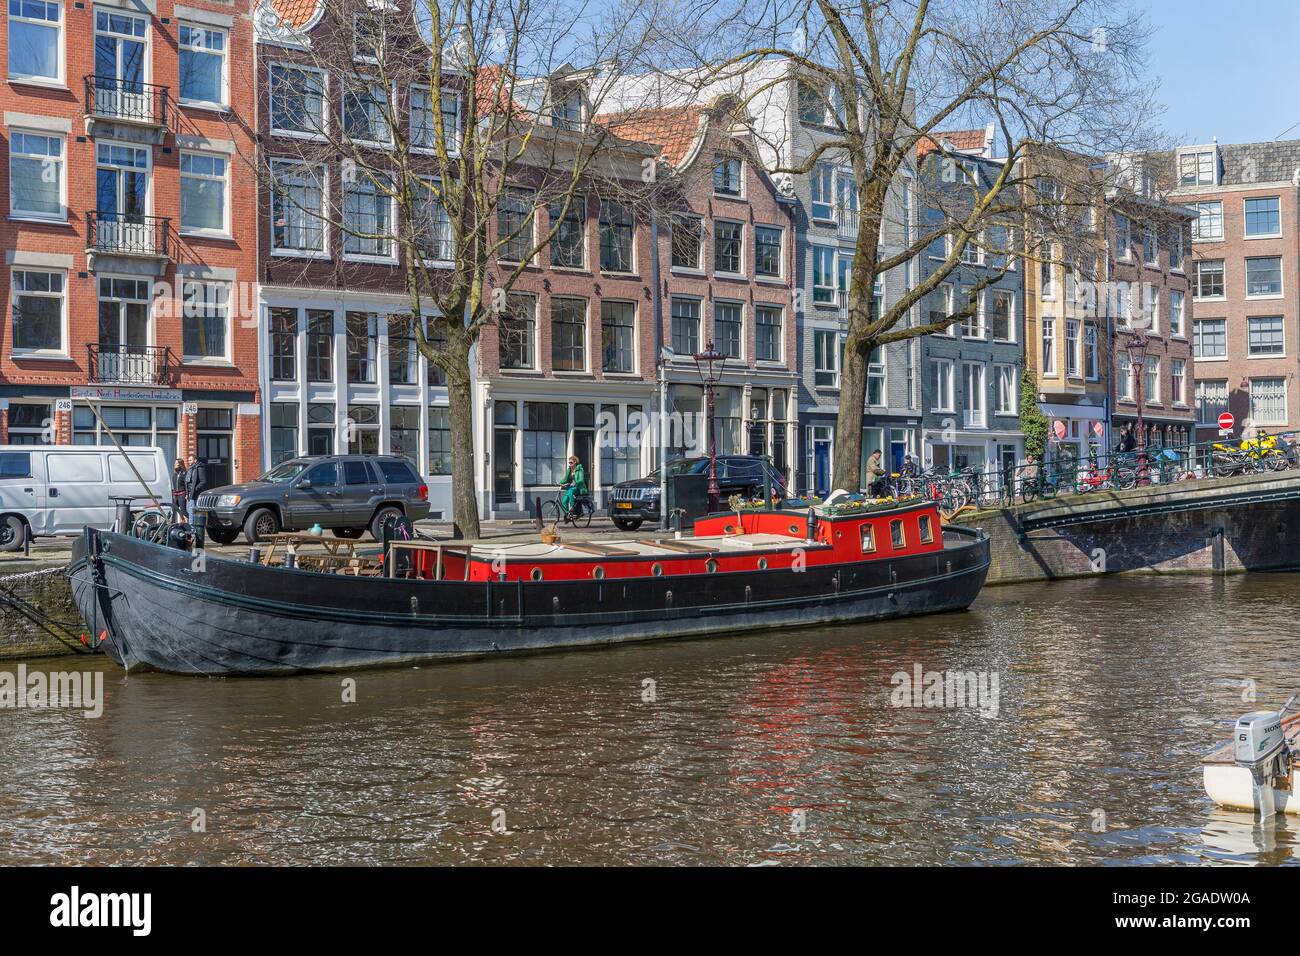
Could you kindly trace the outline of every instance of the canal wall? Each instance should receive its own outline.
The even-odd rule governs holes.
[[[9,561],[0,573],[0,660],[27,659],[85,652],[79,641],[84,626],[74,604],[66,573],[66,563],[59,561]]]
[[[987,583],[995,585],[1083,577],[1101,573],[1184,574],[1224,574],[1300,567],[1300,499],[1239,502],[1226,500],[1224,483],[1205,481],[1080,496],[961,516],[956,523],[984,529],[990,537],[992,563]],[[1297,484],[1294,471],[1287,477],[1253,476],[1257,480],[1234,483],[1234,493],[1274,493],[1286,483]],[[1063,527],[1032,528],[1033,518],[1076,522]],[[1185,509],[1161,513],[1149,510],[1173,503]]]

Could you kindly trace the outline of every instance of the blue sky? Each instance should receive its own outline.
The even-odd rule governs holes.
[[[1150,46],[1150,71],[1160,79],[1160,96],[1168,108],[1163,125],[1181,143],[1206,143],[1216,136],[1221,143],[1263,142],[1279,138],[1300,140],[1300,72],[1296,68],[1296,40],[1300,33],[1300,2],[1287,0],[1146,0],[1148,21],[1154,30]]]

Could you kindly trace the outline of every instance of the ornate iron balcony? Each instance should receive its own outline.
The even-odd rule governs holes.
[[[88,379],[91,384],[121,384],[166,386],[173,382],[173,374],[177,367],[169,348],[164,346],[147,346],[100,344],[88,344]]]
[[[88,116],[158,127],[165,126],[168,116],[169,87],[110,77],[88,75],[84,77],[85,89],[85,111]]]
[[[96,253],[157,258],[170,258],[170,218],[94,211],[86,213],[87,248]]]

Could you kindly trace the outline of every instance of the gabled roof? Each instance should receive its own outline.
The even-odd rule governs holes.
[[[318,12],[319,0],[267,0],[272,10],[287,27],[294,29],[300,29],[312,21]]]
[[[935,133],[933,138],[925,138],[919,141],[916,148],[917,160],[923,159],[928,154],[941,151],[941,144],[945,143],[958,152],[969,153],[984,156],[988,145],[988,128],[982,128],[971,130],[955,130]]]
[[[691,154],[704,129],[702,119],[708,111],[704,105],[689,105],[681,107],[666,107],[597,115],[595,121],[621,139],[658,145],[665,162],[677,168]]]

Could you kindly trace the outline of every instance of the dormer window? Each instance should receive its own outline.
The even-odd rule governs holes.
[[[1216,149],[1182,151],[1178,156],[1179,187],[1217,185],[1217,169]]]
[[[733,197],[739,197],[742,193],[741,170],[741,159],[734,157],[719,156],[716,161],[714,167],[714,192],[718,195]]]
[[[581,129],[583,118],[583,101],[581,91],[573,87],[557,86],[552,89],[551,108],[552,125],[558,129],[577,130]]]

